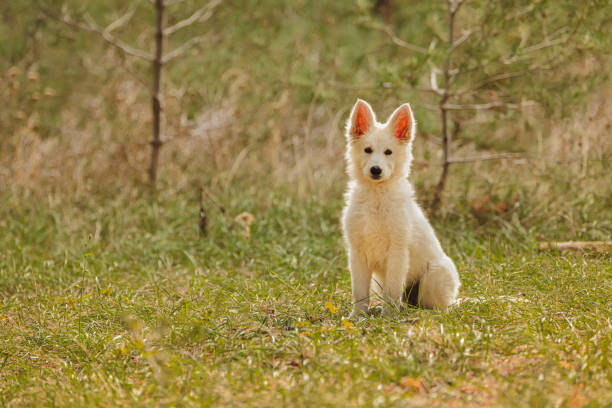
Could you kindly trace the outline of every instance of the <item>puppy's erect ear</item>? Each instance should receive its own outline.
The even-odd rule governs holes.
[[[375,115],[370,105],[366,102],[360,99],[358,99],[352,110],[347,126],[348,136],[353,139],[357,139],[359,138],[369,131],[375,122]]]
[[[415,131],[415,121],[409,103],[404,103],[392,113],[388,122],[393,135],[395,137],[401,141],[405,142],[409,142],[413,139]]]

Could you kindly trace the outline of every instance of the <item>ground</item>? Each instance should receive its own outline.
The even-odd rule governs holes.
[[[208,236],[198,234],[198,202],[183,191],[170,194],[82,198],[69,204],[57,198],[23,200],[15,195],[3,194],[0,211],[0,403],[4,406],[411,406],[540,406],[592,407],[612,405],[610,358],[612,275],[609,253],[563,253],[538,250],[537,239],[515,222],[492,219],[487,221],[463,215],[441,217],[433,222],[444,246],[457,264],[463,284],[460,292],[463,302],[445,313],[408,308],[386,319],[376,315],[355,324],[344,320],[350,310],[350,280],[339,226],[340,200],[301,199],[283,190],[264,191],[246,188],[219,196],[225,214],[207,200]],[[256,218],[249,232],[233,218],[246,210]]]

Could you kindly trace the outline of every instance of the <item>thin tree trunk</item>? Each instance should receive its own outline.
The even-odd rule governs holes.
[[[388,25],[391,21],[391,18],[393,9],[392,0],[377,0],[374,5],[373,8],[374,11],[380,13],[380,14]]]
[[[161,90],[163,47],[163,43],[164,35],[163,30],[164,8],[164,0],[155,0],[156,20],[155,49],[154,59],[152,63],[153,71],[152,102],[153,130],[152,139],[150,143],[152,148],[151,153],[151,158],[149,170],[149,181],[152,188],[155,188],[160,149],[162,145],[161,130],[161,119],[162,99]]]
[[[435,189],[430,209],[431,214],[436,214],[439,208],[441,201],[442,192],[444,188],[450,163],[449,159],[450,153],[450,141],[448,135],[447,111],[443,106],[446,98],[444,96],[441,100],[440,107],[442,126],[442,146],[443,154],[442,171]]]
[[[442,144],[443,154],[442,171],[435,189],[430,208],[430,214],[435,215],[440,207],[442,195],[448,174],[450,162],[451,146],[452,141],[448,131],[448,111],[445,106],[450,96],[451,78],[451,55],[454,49],[454,30],[455,16],[463,0],[448,0],[449,20],[448,43],[449,47],[445,61],[443,74],[444,76],[444,89],[439,103],[442,125]],[[459,131],[459,124],[455,121],[455,128],[453,132],[453,136],[457,135]]]

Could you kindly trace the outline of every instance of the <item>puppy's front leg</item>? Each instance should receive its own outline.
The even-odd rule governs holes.
[[[406,247],[397,247],[391,249],[387,261],[386,276],[384,289],[385,303],[383,306],[383,314],[387,315],[390,311],[390,307],[398,307],[405,289],[406,280],[409,270],[409,255]]]
[[[349,254],[349,262],[351,274],[353,302],[353,308],[349,318],[352,318],[361,313],[367,313],[369,305],[369,297],[371,277],[372,273],[368,268],[364,260],[357,252],[351,250]]]

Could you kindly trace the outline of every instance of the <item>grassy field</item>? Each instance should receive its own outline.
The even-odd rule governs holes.
[[[603,407],[612,404],[610,357],[612,276],[609,254],[538,252],[535,235],[509,222],[494,226],[465,215],[447,215],[434,224],[461,274],[463,303],[444,314],[428,310],[407,309],[390,318],[372,317],[355,324],[343,320],[350,310],[350,283],[338,222],[341,200],[303,200],[284,190],[262,191],[253,187],[231,190],[217,198],[227,210],[225,216],[209,204],[209,236],[198,236],[198,202],[187,193],[160,194],[155,202],[145,196],[102,198],[92,196],[67,204],[59,200],[23,200],[12,194],[3,195],[0,209],[0,404],[6,406],[526,406]],[[244,228],[231,220],[245,210],[256,217],[247,239]]]
[[[612,241],[612,192],[611,9],[598,0],[466,1],[451,24],[449,2],[351,0],[299,1],[291,0],[221,1],[209,19],[185,27],[165,39],[165,55],[191,42],[193,47],[163,67],[162,140],[156,196],[147,183],[151,134],[151,62],[131,57],[108,43],[108,34],[146,52],[154,51],[154,7],[141,0],[10,0],[0,6],[0,406],[241,406],[274,407],[405,406],[612,407],[612,370],[610,366],[612,275],[611,253],[540,251],[540,241]],[[418,124],[411,178],[421,202],[428,208],[443,160],[442,100],[447,96],[452,162],[438,218],[432,220],[444,247],[456,263],[462,279],[461,302],[446,313],[409,308],[383,320],[376,310],[362,322],[344,321],[351,308],[350,280],[339,224],[345,176],[343,127],[356,97],[370,101],[382,121],[401,103],[411,102]],[[165,27],[189,20],[206,1],[169,1]],[[209,222],[207,236],[198,233],[199,188],[211,192],[204,200]],[[111,31],[91,32],[91,21]]]

